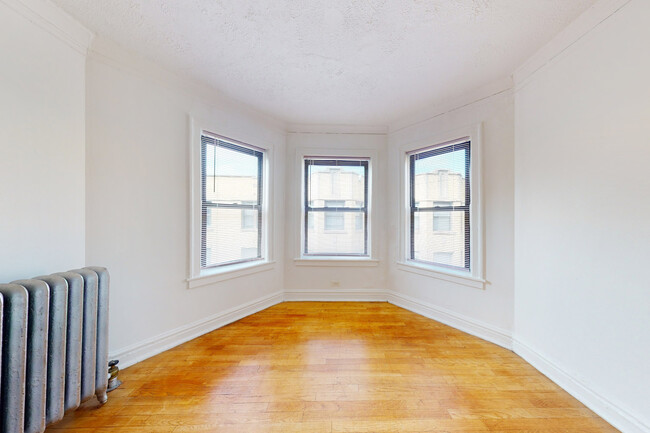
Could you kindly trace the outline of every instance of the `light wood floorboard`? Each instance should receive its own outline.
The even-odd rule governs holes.
[[[388,303],[291,303],[279,304],[142,362],[121,372],[122,387],[109,394],[108,403],[102,408],[91,402],[48,429],[47,433],[134,432],[169,433],[199,432],[244,433],[269,432],[287,433],[390,432],[612,432],[616,430],[512,352]]]

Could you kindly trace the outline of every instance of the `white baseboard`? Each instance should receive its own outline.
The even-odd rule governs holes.
[[[125,368],[228,324],[282,302],[301,301],[332,301],[389,302],[395,305],[450,326],[515,352],[535,368],[615,427],[626,433],[649,433],[650,428],[635,417],[578,381],[560,367],[520,340],[514,339],[510,332],[411,297],[403,294],[376,289],[363,289],[347,290],[313,290],[277,292],[273,294],[170,331],[114,352],[109,355],[109,359],[120,359],[120,367]]]
[[[125,368],[186,342],[226,325],[279,303],[283,302],[283,292],[277,292],[271,295],[263,297],[237,307],[230,309],[159,335],[116,351],[109,354],[109,359],[120,359],[120,368]]]
[[[327,302],[330,301],[334,302],[338,301],[359,302],[387,302],[387,294],[385,290],[379,289],[330,289],[328,290],[293,290],[284,292],[284,300],[288,302],[305,301],[323,301]]]
[[[446,309],[422,301],[403,294],[392,292],[387,293],[388,302],[413,312],[440,322],[510,350],[512,350],[512,336],[510,332]]]
[[[513,348],[516,353],[543,374],[616,428],[626,433],[650,433],[650,426],[645,425],[631,414],[617,406],[576,379],[557,364],[546,358],[530,346],[515,338],[513,342]]]

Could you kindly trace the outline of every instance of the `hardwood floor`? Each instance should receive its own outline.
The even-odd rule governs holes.
[[[62,422],[49,428],[48,433],[167,432],[310,433],[335,432],[612,432],[616,430],[513,353],[454,329],[387,303],[282,303],[121,371],[122,387],[111,393],[105,406],[97,408],[94,403],[68,415]]]

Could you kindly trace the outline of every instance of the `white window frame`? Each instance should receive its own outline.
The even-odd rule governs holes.
[[[294,168],[294,188],[287,192],[293,195],[294,209],[294,216],[297,226],[291,230],[295,233],[294,247],[296,254],[294,260],[294,264],[301,266],[378,266],[379,262],[377,249],[376,230],[373,230],[373,222],[375,217],[373,204],[376,199],[376,192],[373,187],[375,172],[374,168],[378,160],[378,153],[374,150],[359,148],[331,148],[302,148],[296,149]],[[304,255],[305,218],[304,199],[305,158],[331,159],[368,159],[368,221],[367,225],[368,235],[367,256],[310,255]]]
[[[402,145],[399,149],[399,153],[402,160],[400,167],[400,196],[401,210],[399,214],[399,230],[400,250],[397,265],[398,269],[439,279],[481,289],[485,289],[484,263],[485,265],[484,241],[482,158],[482,123],[470,126],[459,128]],[[409,157],[416,151],[433,149],[470,141],[470,191],[471,195],[470,210],[470,270],[453,269],[410,259],[410,202]]]
[[[317,161],[328,163],[332,162],[344,164],[349,163],[355,164],[359,163],[365,165],[366,168],[364,176],[364,208],[348,208],[351,212],[361,211],[365,219],[369,220],[368,208],[369,194],[370,196],[369,183],[370,161],[368,158],[353,157],[320,157],[308,156],[303,159],[303,187],[301,191],[303,198],[303,219],[309,220],[306,214],[315,215],[322,212],[314,208],[328,209],[337,207],[328,205],[334,202],[341,203],[341,208],[346,208],[345,204],[346,200],[324,200],[323,206],[313,206],[307,202],[307,182],[311,181],[308,177],[306,171],[308,165],[319,165]],[[324,233],[333,234],[343,234],[354,235],[353,230],[349,230],[350,219],[345,211],[333,215],[323,214],[324,218]],[[369,236],[368,227],[364,227],[364,253],[358,253],[307,253],[306,249],[308,245],[308,229],[303,232],[302,257],[336,257],[334,258],[347,257],[366,258],[370,256],[369,247]],[[341,220],[341,227],[328,227],[328,220],[333,216]],[[332,193],[335,194],[334,187],[339,183],[332,181]],[[341,169],[337,167],[337,171],[340,174]]]
[[[187,280],[189,288],[199,287],[242,276],[273,269],[274,265],[273,256],[273,240],[271,227],[273,227],[273,174],[271,170],[271,163],[274,157],[273,145],[266,143],[261,143],[254,137],[247,137],[225,128],[216,128],[213,123],[190,116],[189,156],[190,160],[190,215],[189,276]],[[262,221],[260,227],[262,231],[261,250],[262,259],[201,269],[201,190],[202,186],[201,177],[201,138],[204,134],[242,146],[261,151],[263,155]]]

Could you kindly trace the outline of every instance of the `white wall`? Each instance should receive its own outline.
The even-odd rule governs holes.
[[[88,61],[87,112],[88,120],[87,149],[87,262],[106,266],[111,271],[110,336],[110,352],[130,361],[146,355],[141,346],[151,345],[150,351],[160,350],[163,342],[178,343],[179,337],[166,334],[274,294],[281,300],[283,273],[282,257],[284,182],[283,174],[285,134],[278,124],[233,103],[226,102],[213,92],[172,76],[159,68],[131,55],[103,40],[96,40]],[[272,228],[275,264],[271,270],[188,290],[189,264],[189,148],[190,126],[189,114],[213,125],[212,132],[260,146],[273,146],[275,158],[270,165],[275,198],[275,224]],[[197,330],[210,330],[209,326]]]
[[[650,301],[641,275],[649,259],[650,180],[644,173],[650,156],[647,137],[650,123],[650,58],[646,55],[649,33],[650,2],[642,0],[609,0],[599,2],[516,73],[516,95],[504,87],[452,106],[460,108],[420,113],[421,118],[394,124],[389,134],[355,133],[299,133],[284,134],[284,125],[229,100],[211,90],[179,78],[103,40],[96,40],[86,63],[85,50],[93,35],[48,2],[3,0],[0,4],[0,95],[0,282],[92,264],[107,266],[112,274],[110,350],[129,363],[281,299],[281,292],[295,299],[386,299],[392,300],[505,345],[514,327],[515,350],[623,431],[648,431],[649,413]],[[485,291],[397,269],[400,146],[482,121],[485,234]],[[273,146],[274,221],[272,231],[274,263],[261,272],[189,290],[189,159],[190,115],[215,124],[213,131],[248,143]],[[366,149],[377,152],[373,205],[374,263],[370,266],[299,266],[299,181],[296,177],[296,153],[307,148]]]
[[[506,90],[497,94],[421,122],[392,131],[389,136],[388,172],[392,176],[388,182],[389,212],[389,289],[399,296],[406,296],[408,300],[424,305],[433,316],[481,336],[506,345],[513,325],[514,261],[514,212],[513,193],[514,159],[513,100],[512,93]],[[402,246],[399,240],[400,184],[399,180],[400,164],[404,160],[399,150],[400,146],[438,136],[442,133],[483,122],[482,144],[483,164],[483,182],[485,265],[486,289],[479,289],[401,270],[396,266]]]
[[[28,8],[20,3],[0,3],[0,26],[2,33],[0,40],[0,65],[0,283],[84,266],[85,244],[84,212],[85,207],[84,148],[85,114],[85,47],[92,35],[70,22],[59,10],[47,11],[53,21],[73,35],[80,31],[80,40],[57,36],[46,29],[48,22],[38,17]]]
[[[285,252],[285,288],[288,292],[286,298],[292,300],[332,300],[356,299],[360,300],[385,299],[383,292],[386,288],[385,229],[386,196],[384,192],[387,180],[385,160],[386,134],[358,133],[289,133],[287,139],[286,167],[287,185]],[[357,152],[359,156],[368,151],[376,153],[371,170],[375,172],[373,190],[371,218],[372,258],[378,262],[354,265],[350,263],[295,261],[300,255],[300,220],[302,199],[300,174],[302,165],[297,156],[300,152],[330,150],[330,156],[338,156],[337,151],[341,149],[352,153]]]
[[[568,48],[550,60],[536,60],[543,66],[531,75],[519,76],[516,97],[516,262],[515,330],[520,352],[563,379],[564,386],[624,431],[650,431],[650,296],[644,270],[650,260],[650,178],[647,173],[650,159],[650,58],[648,54],[650,1],[633,0],[609,17],[593,17],[595,28],[582,37],[564,41]],[[617,2],[600,2],[602,6]]]

